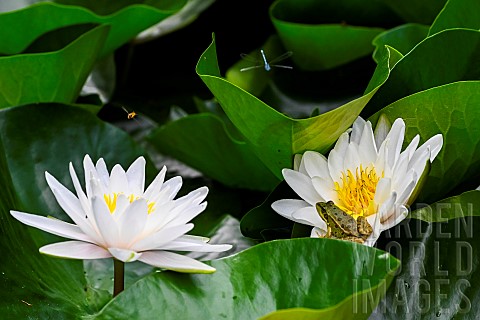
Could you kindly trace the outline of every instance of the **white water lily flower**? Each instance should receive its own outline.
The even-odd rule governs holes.
[[[388,124],[381,118],[374,135],[371,123],[358,117],[352,129],[342,134],[329,154],[328,159],[318,152],[308,151],[301,155],[295,155],[294,170],[284,168],[282,172],[287,184],[304,200],[294,199],[284,199],[273,202],[272,208],[281,215],[296,222],[312,226],[311,237],[321,237],[326,234],[327,226],[316,211],[316,203],[332,201],[341,209],[355,218],[363,215],[373,228],[373,233],[365,240],[366,245],[373,246],[381,232],[396,225],[408,215],[407,205],[412,203],[416,196],[417,186],[428,164],[437,156],[443,145],[443,138],[441,134],[435,135],[417,149],[420,139],[418,134],[405,149],[401,152],[405,131],[405,122],[397,118],[388,132]]]
[[[162,169],[148,188],[144,191],[145,177],[145,159],[141,156],[133,162],[126,172],[119,164],[115,165],[110,174],[102,157],[95,165],[87,154],[83,161],[85,176],[86,193],[83,191],[72,164],[69,167],[72,180],[76,192],[76,196],[47,172],[45,173],[47,182],[56,199],[75,224],[62,221],[58,219],[29,214],[12,210],[11,214],[19,221],[47,232],[74,240],[46,245],[39,249],[41,253],[53,256],[76,259],[90,259],[113,258],[125,262],[140,261],[153,266],[180,272],[207,273],[215,272],[214,268],[191,258],[171,251],[219,252],[229,250],[232,245],[209,245],[208,238],[186,235],[193,227],[191,220],[205,209],[207,204],[204,200],[208,192],[208,187],[201,187],[178,199],[174,199],[182,185],[182,179],[178,176],[165,181],[166,167]]]

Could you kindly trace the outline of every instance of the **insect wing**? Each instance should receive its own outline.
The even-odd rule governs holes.
[[[256,66],[252,66],[240,69],[240,72],[242,72],[257,68],[261,68],[265,66],[261,65],[254,65]]]
[[[242,53],[241,52],[240,57],[243,59],[250,62],[257,63],[261,60],[260,59],[252,56],[248,54]]]
[[[278,56],[270,61],[269,62],[270,64],[274,63],[279,62],[288,58],[292,56],[293,52],[292,51],[288,51],[282,54],[283,55]]]
[[[283,68],[288,69],[293,69],[293,67],[291,66],[282,65],[270,64],[270,66],[275,67]]]

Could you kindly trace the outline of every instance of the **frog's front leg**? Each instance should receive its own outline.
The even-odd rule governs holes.
[[[326,238],[330,238],[332,237],[331,232],[331,227],[329,226],[327,226],[327,232],[324,237]]]

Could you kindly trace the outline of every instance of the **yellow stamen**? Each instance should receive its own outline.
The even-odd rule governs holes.
[[[111,194],[104,194],[104,199],[111,214],[115,211],[117,203],[118,196],[123,193],[113,193]],[[155,203],[153,202],[147,202],[148,212],[148,214],[152,213],[155,209]],[[126,197],[128,198],[129,202],[131,203],[135,200],[142,198],[131,193],[130,195]]]
[[[368,216],[375,213],[374,196],[376,191],[377,183],[384,174],[383,171],[379,177],[374,168],[367,167],[365,169],[361,166],[356,168],[355,174],[348,170],[346,172],[342,172],[341,182],[335,182],[335,190],[337,192],[340,202],[335,204],[341,208],[341,209],[350,214],[356,219],[360,216]]]

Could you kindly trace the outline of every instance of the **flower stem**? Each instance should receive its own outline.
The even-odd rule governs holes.
[[[118,294],[124,290],[124,262],[116,259],[112,259],[114,260],[114,284],[113,297],[117,296]]]

